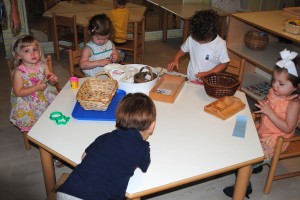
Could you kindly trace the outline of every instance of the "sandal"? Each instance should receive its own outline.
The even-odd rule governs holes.
[[[58,168],[64,167],[64,165],[60,160],[56,159],[54,159],[54,165]]]

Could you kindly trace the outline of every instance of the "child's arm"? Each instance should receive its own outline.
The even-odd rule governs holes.
[[[111,56],[111,61],[115,63],[120,62],[121,59],[119,53],[116,48],[114,44],[113,47],[113,48]]]
[[[281,119],[274,111],[270,106],[268,101],[259,101],[259,104],[254,104],[261,110],[254,112],[257,113],[261,113],[266,115],[274,124],[277,128],[283,132],[288,133],[292,132],[298,124],[298,120],[300,112],[300,103],[298,99],[297,100],[293,100],[289,101],[289,102],[286,113],[286,117],[285,119]]]
[[[85,157],[86,155],[86,153],[85,151],[82,155],[81,159],[82,161]]]
[[[84,47],[80,61],[80,68],[83,69],[92,69],[99,66],[104,66],[111,63],[111,60],[106,58],[107,59],[103,59],[94,61],[89,61],[89,57],[93,54],[92,53],[89,47]]]
[[[176,67],[177,71],[179,67],[178,62],[179,64],[179,60],[182,56],[186,55],[184,54],[186,53],[181,50],[179,50],[176,54],[173,59],[168,65],[167,67],[168,71],[173,71],[173,68]]]
[[[16,96],[21,97],[27,96],[37,91],[41,91],[46,89],[47,85],[41,81],[40,81],[35,85],[31,87],[25,88],[24,85],[23,79],[21,73],[16,69],[13,74],[13,89]]]
[[[221,63],[217,65],[212,69],[208,71],[204,72],[200,72],[195,75],[197,78],[200,78],[214,72],[217,73],[224,71],[226,68],[228,63]]]

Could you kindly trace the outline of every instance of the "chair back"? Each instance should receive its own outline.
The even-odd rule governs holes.
[[[245,64],[245,60],[243,59],[237,60],[239,59],[230,59],[230,62],[228,64],[226,70],[225,68],[225,73],[228,73],[233,75],[237,77],[237,78],[240,82],[241,83],[243,79],[244,70]],[[238,90],[240,90],[241,86],[239,86]]]
[[[74,50],[70,49],[68,50],[69,60],[70,75],[71,77],[75,76],[80,78],[85,77],[84,73],[81,70],[79,66],[80,60],[82,53],[82,49],[76,49]]]
[[[46,11],[50,9],[58,3],[58,0],[44,0],[44,10]]]
[[[132,55],[133,57],[133,63],[137,63],[139,57],[141,63],[144,63],[144,56],[145,36],[145,18],[144,16],[140,22],[129,22],[128,25],[128,33],[127,38],[114,38],[117,39],[125,39],[126,41],[125,43],[121,43],[115,44],[117,49],[124,51],[125,51],[126,56],[128,55]]]
[[[73,17],[68,17],[57,15],[54,13],[52,14],[53,24],[53,38],[54,50],[57,57],[57,60],[60,61],[60,47],[64,49],[78,49],[78,45],[82,42],[83,42],[83,34],[78,32],[76,20],[76,16],[74,14]],[[71,43],[70,45],[68,44]]]
[[[300,157],[300,136],[295,136],[291,138],[284,138],[280,136],[281,137],[278,137],[274,153],[266,181],[264,189],[264,193],[268,194],[270,192],[272,184],[273,181],[292,177],[299,176],[300,176],[300,171],[295,171],[282,174],[278,175],[275,175],[276,169],[280,160],[287,159],[295,158],[296,157]],[[282,150],[283,145],[287,143],[289,143],[289,145],[287,149],[283,152],[281,152]]]

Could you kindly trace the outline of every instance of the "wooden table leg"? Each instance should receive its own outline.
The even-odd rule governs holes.
[[[137,54],[138,49],[137,51],[138,39],[138,22],[134,22],[134,33],[133,37],[134,41],[134,52],[133,50],[134,64],[138,63],[137,62],[137,56],[138,52]]]
[[[168,12],[165,10],[163,10],[163,42],[166,42],[167,40],[168,25]]]
[[[235,188],[233,198],[233,200],[243,200],[245,197],[246,190],[249,183],[250,176],[251,174],[251,170],[252,170],[250,165],[248,166],[243,167],[238,170],[238,175],[236,179]]]
[[[54,187],[56,180],[55,176],[55,172],[54,168],[52,155],[49,152],[42,148],[39,148],[40,152],[41,161],[42,165],[44,179],[47,195],[49,194]]]
[[[184,19],[183,34],[182,38],[183,42],[182,40],[183,44],[186,40],[189,34],[189,19]]]

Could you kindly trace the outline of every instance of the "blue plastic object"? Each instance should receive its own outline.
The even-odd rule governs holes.
[[[126,94],[127,93],[123,90],[120,90],[118,89],[115,94],[111,102],[106,111],[86,110],[82,108],[78,101],[76,103],[72,113],[72,117],[78,120],[83,120],[102,121],[115,121],[115,112],[117,107],[119,103]]]
[[[239,115],[238,115],[236,119],[236,123],[233,131],[233,136],[243,138],[245,138],[245,133],[247,121],[247,116]]]

